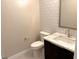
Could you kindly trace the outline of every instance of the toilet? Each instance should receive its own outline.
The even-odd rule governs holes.
[[[40,32],[40,37],[41,37],[40,41],[36,41],[31,44],[31,47],[33,52],[33,56],[35,57],[39,57],[43,54],[41,54],[44,46],[44,41],[43,37],[50,35],[50,33],[43,31]]]

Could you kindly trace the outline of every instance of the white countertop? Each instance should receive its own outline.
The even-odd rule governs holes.
[[[44,40],[51,42],[51,43],[63,48],[64,48],[72,52],[76,51],[75,50],[75,39],[74,42],[70,43],[67,43],[66,39],[65,41],[64,39],[64,41],[56,39],[54,38],[61,36],[59,35],[63,36],[67,36],[66,35],[59,33],[56,33],[49,35],[45,37],[44,36]]]

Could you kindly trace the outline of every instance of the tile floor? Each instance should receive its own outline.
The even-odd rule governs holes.
[[[15,55],[8,58],[9,59],[44,59],[44,48],[41,53],[40,51],[40,55],[34,56],[33,52],[30,48],[30,50],[26,50],[19,53]]]

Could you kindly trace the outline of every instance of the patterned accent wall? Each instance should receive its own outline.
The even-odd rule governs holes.
[[[51,33],[58,32],[63,33],[67,32],[67,29],[61,28],[59,28],[58,24],[59,26],[59,1],[61,0],[39,0],[40,2],[40,23],[41,21],[40,26],[42,28],[39,28],[43,31],[45,31]],[[77,34],[76,30],[71,30],[71,35],[75,36],[76,38],[76,32]]]
[[[59,0],[40,0],[40,15],[41,29],[42,31],[46,31],[51,33],[55,32],[58,25],[57,22],[58,24],[59,16]]]

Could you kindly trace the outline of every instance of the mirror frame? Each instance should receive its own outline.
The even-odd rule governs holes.
[[[76,28],[75,28],[64,26],[61,25],[61,0],[59,2],[59,27],[61,28],[65,28],[70,29],[77,30],[77,25]]]

